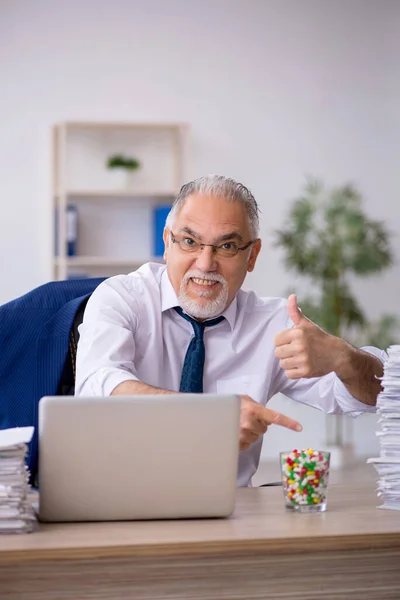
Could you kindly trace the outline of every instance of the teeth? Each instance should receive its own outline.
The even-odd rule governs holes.
[[[199,285],[207,286],[211,286],[215,284],[215,281],[211,280],[207,280],[196,278],[192,278],[195,283]]]

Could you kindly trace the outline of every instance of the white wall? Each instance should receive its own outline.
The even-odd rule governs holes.
[[[61,120],[183,120],[192,124],[192,156],[190,177],[213,171],[233,176],[251,187],[261,205],[264,248],[256,271],[247,283],[264,295],[282,295],[292,279],[283,272],[280,253],[271,247],[271,232],[280,225],[290,200],[298,193],[307,173],[317,175],[336,185],[350,179],[361,186],[371,217],[386,219],[395,235],[394,246],[399,257],[400,196],[397,172],[400,149],[400,77],[397,61],[400,49],[400,4],[395,0],[353,0],[330,2],[323,0],[169,0],[67,0],[0,0],[0,127],[1,273],[0,302],[6,301],[51,278],[50,149],[50,125]],[[363,304],[372,317],[385,310],[399,313],[398,299],[400,269],[398,265],[380,279],[356,285]]]

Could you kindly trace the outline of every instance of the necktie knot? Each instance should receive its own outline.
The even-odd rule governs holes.
[[[203,393],[203,378],[205,357],[204,336],[204,331],[206,327],[213,326],[224,320],[224,316],[220,316],[214,319],[200,322],[184,313],[181,307],[175,307],[176,312],[182,317],[192,324],[195,336],[192,339],[188,347],[185,358],[182,373],[180,387],[181,392]]]
[[[181,307],[175,307],[176,312],[182,317],[192,324],[196,337],[198,336],[203,337],[205,327],[213,326],[218,324],[224,320],[223,316],[216,317],[216,318],[205,321],[199,321],[195,319],[184,313]]]

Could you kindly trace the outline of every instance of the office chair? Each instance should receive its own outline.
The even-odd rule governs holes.
[[[76,347],[73,343],[72,331],[76,340],[76,331],[88,298],[94,290],[104,279],[100,278],[82,279],[51,282],[43,285],[12,301],[0,306],[0,346],[3,350],[0,356],[0,429],[15,427],[34,426],[35,430],[29,449],[27,460],[32,479],[37,471],[38,431],[38,404],[41,397],[63,393],[73,393],[74,385],[74,378],[68,377],[68,364],[74,374],[76,351]]]
[[[57,390],[56,395],[75,395],[76,364],[77,344],[78,344],[79,336],[78,327],[82,324],[85,309],[89,298],[87,298],[82,301],[77,310],[72,323],[68,343],[68,350],[64,364],[63,370],[61,374]]]

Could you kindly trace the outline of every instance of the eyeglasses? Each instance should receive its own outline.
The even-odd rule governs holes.
[[[235,242],[228,241],[217,245],[200,243],[196,241],[191,237],[186,235],[181,237],[176,237],[171,230],[170,232],[172,242],[178,244],[181,250],[188,253],[197,253],[207,246],[212,248],[215,255],[221,258],[230,258],[236,256],[240,251],[244,251],[250,247],[256,240],[252,240],[240,248]]]

